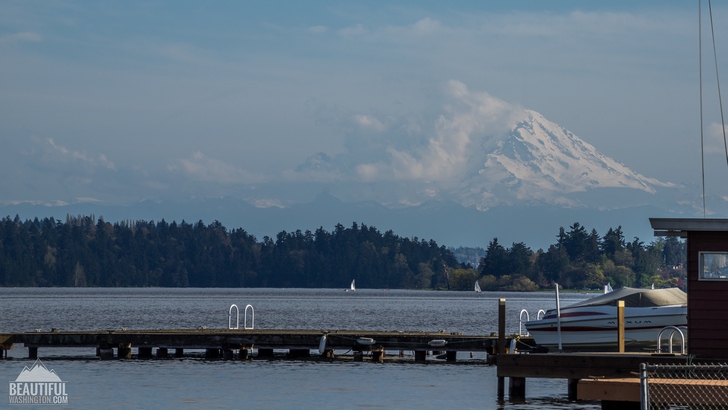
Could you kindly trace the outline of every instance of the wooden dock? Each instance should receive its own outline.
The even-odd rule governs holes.
[[[456,361],[456,352],[485,352],[493,355],[497,349],[498,337],[444,332],[382,331],[338,330],[242,329],[184,329],[128,330],[60,331],[43,331],[0,334],[0,348],[6,351],[21,343],[28,348],[28,358],[38,358],[38,349],[61,347],[95,347],[100,358],[131,358],[132,347],[137,349],[139,358],[154,357],[152,349],[156,349],[156,357],[167,357],[173,348],[175,356],[181,356],[185,349],[205,349],[207,357],[237,358],[244,359],[250,358],[254,348],[259,357],[273,357],[273,350],[287,349],[290,357],[309,357],[312,350],[327,358],[334,358],[334,351],[352,351],[355,360],[364,352],[371,352],[373,360],[382,362],[386,351],[414,351],[415,361],[424,361],[428,351],[444,352],[448,361]],[[520,346],[533,345],[532,339],[524,338],[519,341]]]
[[[666,403],[683,405],[718,406],[724,406],[728,395],[728,380],[680,379],[661,379],[657,378],[649,381],[649,395],[651,403]],[[616,378],[614,379],[587,379],[579,381],[577,399],[582,400],[608,400],[622,402],[640,402],[640,378]],[[676,391],[685,391],[691,389],[701,394],[692,394],[675,395]]]

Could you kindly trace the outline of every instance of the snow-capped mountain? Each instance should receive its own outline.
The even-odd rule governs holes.
[[[528,204],[541,203],[564,206],[584,205],[572,194],[602,188],[626,188],[652,194],[660,187],[674,187],[674,184],[666,183],[638,174],[619,162],[602,154],[594,147],[564,128],[548,120],[535,111],[523,110],[524,116],[510,132],[498,139],[486,138],[480,143],[479,161],[470,161],[477,166],[468,172],[467,176],[459,182],[459,191],[454,193],[465,206],[473,205],[482,210],[498,205]]]
[[[481,106],[462,114],[441,118],[435,137],[427,137],[411,147],[390,147],[378,156],[383,159],[375,163],[357,163],[354,155],[332,157],[321,152],[309,158],[295,170],[312,175],[329,174],[326,190],[345,201],[360,201],[373,200],[390,207],[412,206],[435,200],[454,201],[465,207],[473,206],[482,211],[498,206],[522,206],[545,205],[564,207],[589,207],[597,209],[613,209],[628,206],[639,206],[655,203],[659,188],[680,188],[676,185],[638,174],[623,164],[601,153],[592,145],[537,112],[498,101],[498,105],[507,107],[504,120],[494,127],[492,119],[479,118]],[[363,181],[348,170],[363,168],[370,170],[378,177]],[[345,169],[340,164],[356,164]]]

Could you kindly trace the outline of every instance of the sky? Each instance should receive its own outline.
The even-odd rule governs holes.
[[[341,178],[363,178],[362,170],[379,158],[416,150],[438,138],[443,118],[458,118],[466,95],[488,96],[494,103],[537,111],[641,175],[669,182],[700,184],[701,172],[698,50],[698,1],[545,2],[541,1],[484,2],[480,1],[144,1],[4,0],[0,10],[0,201],[77,201],[126,202],[171,196],[217,196],[233,192],[236,187],[301,181],[294,170],[321,151],[354,170]],[[707,3],[703,3],[705,161],[707,188],[724,186],[726,165],[707,15]],[[713,5],[719,73],[728,80],[728,26],[728,6]],[[408,156],[413,170],[436,166],[436,159]],[[432,172],[404,172],[405,179],[432,178]],[[478,132],[476,124],[461,124],[457,132]],[[483,111],[484,119],[498,110]]]

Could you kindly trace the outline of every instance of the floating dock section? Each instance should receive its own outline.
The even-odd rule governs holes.
[[[132,348],[138,348],[138,358],[154,357],[152,350],[156,349],[156,357],[167,357],[174,350],[174,356],[182,356],[185,349],[205,349],[207,357],[237,358],[244,359],[250,358],[255,348],[258,357],[272,357],[274,350],[287,349],[290,357],[309,357],[312,350],[327,358],[334,358],[334,351],[351,351],[356,361],[364,352],[371,353],[373,361],[382,361],[386,351],[414,351],[415,361],[425,361],[428,352],[435,351],[445,355],[447,361],[455,361],[457,352],[485,352],[491,354],[497,350],[498,336],[464,335],[460,333],[436,332],[339,330],[295,330],[239,329],[188,329],[63,331],[55,330],[5,334],[0,334],[0,349],[7,350],[12,349],[14,344],[22,343],[28,350],[28,358],[37,358],[39,349],[59,347],[95,347],[100,358],[131,358]],[[521,344],[529,344],[530,338],[520,339]]]

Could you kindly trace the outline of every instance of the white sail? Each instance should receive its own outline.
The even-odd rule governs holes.
[[[478,281],[476,281],[474,287],[475,292],[481,292],[481,289],[479,285]]]
[[[355,280],[352,280],[350,287],[351,292],[356,290],[355,285]]]

